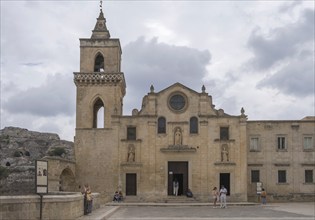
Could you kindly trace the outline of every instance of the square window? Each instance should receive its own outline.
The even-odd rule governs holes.
[[[278,170],[278,183],[286,183],[287,182],[286,177],[286,170]]]
[[[280,137],[278,137],[277,140],[277,149],[280,150],[285,150],[286,148],[286,138],[282,136]]]
[[[136,127],[127,127],[127,140],[136,140]]]
[[[313,170],[305,170],[305,183],[313,183]]]
[[[220,140],[229,140],[229,128],[227,127],[220,127]]]
[[[251,182],[254,183],[260,182],[260,171],[258,170],[252,170],[251,173]]]
[[[303,142],[304,151],[305,150],[309,150],[313,149],[313,137],[311,136],[305,136]]]
[[[259,138],[257,137],[252,137],[254,138],[250,138],[250,151],[259,151]]]

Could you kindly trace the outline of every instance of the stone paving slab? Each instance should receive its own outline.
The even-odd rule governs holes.
[[[299,203],[296,202],[292,203],[272,203],[269,205],[268,205],[270,209],[278,210],[300,214],[310,215],[311,216],[315,216],[315,203],[309,202],[303,203]]]
[[[122,220],[126,219],[135,220],[216,220],[214,219],[221,220],[314,220],[315,216],[314,209],[315,203],[277,203],[265,205],[261,205],[256,203],[248,203],[251,205],[245,205],[245,203],[230,203],[226,209],[222,209],[218,207],[214,208],[211,203],[206,204],[202,203],[200,205],[192,204],[154,203],[131,203],[133,204],[119,203],[114,205],[108,204],[95,211],[90,215],[79,218],[81,220]]]
[[[127,207],[122,207],[116,212],[111,215],[108,219],[111,220],[120,220],[124,219],[141,220],[161,220],[198,219],[221,219],[219,220],[226,219],[270,219],[290,219],[299,220],[303,219],[308,220],[314,220],[314,216],[300,214],[278,210],[270,209],[270,207],[260,206],[229,206],[225,209],[216,208],[201,206],[193,206],[189,207],[185,206],[166,206],[162,207],[152,206],[125,206]]]
[[[109,217],[116,211],[119,209],[119,206],[101,206],[99,209],[92,211],[93,212],[87,215],[81,216],[83,217],[78,218],[78,220],[100,220],[105,219]]]
[[[161,203],[153,203],[155,202],[149,203],[151,202],[144,203],[132,202],[128,203],[122,202],[121,203],[115,202],[111,202],[106,204],[106,205],[111,206],[205,206],[212,207],[213,205],[213,203],[203,203],[193,202],[195,203],[179,202]],[[251,206],[260,205],[259,203],[243,202],[239,202],[237,203],[227,203],[228,206]],[[217,206],[220,206],[220,203],[217,203]]]

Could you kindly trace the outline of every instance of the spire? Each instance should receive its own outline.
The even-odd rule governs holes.
[[[102,1],[100,1],[100,13],[93,31],[92,30],[92,34],[91,38],[94,39],[108,39],[110,38],[110,34],[106,26],[106,20],[103,13],[102,8]]]

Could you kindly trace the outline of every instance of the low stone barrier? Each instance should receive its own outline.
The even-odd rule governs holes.
[[[42,219],[76,219],[84,214],[83,205],[84,204],[83,197],[82,193],[64,193],[59,192],[53,194],[43,195],[42,214]],[[0,219],[13,219],[17,220],[36,219],[40,219],[40,196],[36,195],[28,195],[22,196],[0,196]],[[93,199],[93,210],[100,207],[99,198],[99,193],[92,193]]]

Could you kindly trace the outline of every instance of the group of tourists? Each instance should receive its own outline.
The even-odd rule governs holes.
[[[218,191],[217,187],[214,187],[212,191],[213,203],[213,208],[216,208],[217,206],[217,202],[220,201],[220,208],[226,208],[226,196],[228,192],[226,188],[222,185],[220,190]],[[261,201],[264,206],[266,204],[266,200],[267,194],[264,188],[262,188],[262,190],[260,194]]]
[[[121,191],[118,192],[117,190],[114,195],[113,200],[115,202],[122,202],[123,200],[123,195]]]
[[[222,185],[219,191],[217,188],[218,187],[214,187],[212,191],[213,204],[213,208],[217,208],[217,202],[220,202],[220,208],[227,208],[226,201],[226,197],[228,192],[226,188]],[[82,194],[84,194],[84,214],[86,215],[92,212],[92,205],[93,199],[91,190],[89,185],[85,183],[84,187],[84,191],[83,189]],[[121,191],[116,191],[114,195],[113,201],[118,202],[124,201],[123,200],[123,196]],[[260,196],[262,204],[266,204],[266,192],[263,187]],[[174,182],[174,195],[177,196],[178,194],[178,182],[176,179]],[[188,189],[186,196],[189,197],[193,197],[193,195],[190,189]]]

